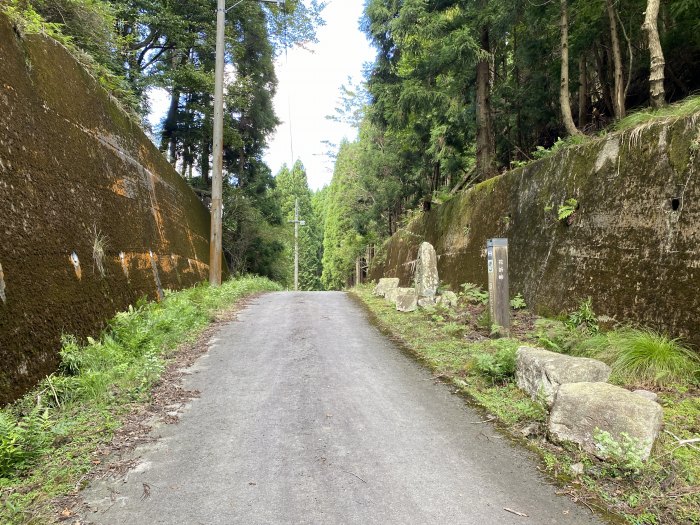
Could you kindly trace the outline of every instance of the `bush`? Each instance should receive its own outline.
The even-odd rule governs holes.
[[[567,325],[572,328],[577,328],[587,331],[592,334],[598,333],[599,329],[597,316],[593,310],[591,297],[589,297],[580,303],[579,308],[568,316]]]

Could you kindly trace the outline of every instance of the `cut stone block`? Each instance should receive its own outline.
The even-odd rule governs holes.
[[[610,367],[604,363],[594,359],[574,357],[556,353],[539,348],[523,347],[518,348],[516,366],[516,378],[518,387],[530,394],[533,399],[538,399],[541,395],[550,407],[554,401],[554,397],[560,385],[567,383],[592,382],[606,382],[610,374]]]
[[[399,292],[399,288],[398,287],[390,289],[386,292],[385,296],[384,296],[387,301],[393,304],[397,303],[396,302],[396,299]]]
[[[418,305],[417,302],[418,299],[415,288],[399,288],[396,297],[396,307],[397,311],[406,312],[416,311]]]
[[[601,457],[606,457],[596,445],[594,436],[597,430],[608,432],[615,440],[623,442],[623,432],[640,444],[640,457],[645,460],[649,457],[653,444],[661,428],[663,420],[663,410],[659,404],[619,387],[605,383],[583,383],[562,384],[558,390],[550,416],[549,425],[549,435],[559,441],[567,441],[579,444],[584,449]]]
[[[385,297],[388,292],[395,289],[399,286],[399,278],[380,278],[378,282],[373,291],[373,294],[376,296]]]
[[[418,297],[426,297],[430,298],[435,297],[439,283],[437,264],[437,258],[435,250],[431,244],[427,242],[423,242],[419,248],[416,264],[415,273],[415,286]]]

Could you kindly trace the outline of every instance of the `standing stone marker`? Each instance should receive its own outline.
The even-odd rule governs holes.
[[[500,327],[508,334],[510,330],[510,306],[508,272],[508,240],[504,238],[495,238],[487,240],[487,255],[488,275],[489,303],[491,319],[491,323]]]
[[[423,242],[419,248],[416,264],[415,275],[415,281],[416,293],[419,298],[431,298],[435,297],[439,283],[437,264],[437,258],[435,250],[431,244],[427,242]]]

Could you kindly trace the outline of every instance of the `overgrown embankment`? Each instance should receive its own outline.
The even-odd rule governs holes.
[[[700,112],[687,117],[662,119],[561,150],[554,155],[485,182],[418,217],[388,241],[375,261],[371,277],[398,276],[405,286],[411,281],[413,265],[421,241],[432,242],[438,253],[440,278],[455,287],[464,282],[486,283],[485,243],[489,237],[509,238],[511,296],[520,292],[537,313],[554,314],[574,309],[584,297],[592,296],[594,311],[621,321],[636,322],[678,335],[696,345],[700,344],[700,296],[696,292],[700,285]]]
[[[525,310],[522,300],[514,302],[512,337],[493,339],[487,313],[488,294],[476,286],[464,285],[455,306],[442,304],[408,313],[398,312],[392,302],[372,295],[370,286],[356,287],[353,292],[367,307],[379,327],[434,371],[436,377],[454,385],[474,403],[486,411],[484,423],[494,422],[513,438],[539,453],[543,461],[543,469],[565,486],[560,492],[604,514],[609,511],[623,517],[625,523],[637,525],[683,525],[700,523],[700,448],[696,445],[700,426],[700,360],[673,341],[654,333],[624,328],[603,332],[589,304],[582,305],[563,322],[538,318]],[[629,389],[648,388],[658,392],[658,401],[664,409],[664,430],[656,441],[649,461],[643,462],[637,448],[602,436],[595,443],[606,461],[583,451],[576,445],[550,442],[547,438],[548,407],[541,401],[534,401],[515,385],[516,349],[521,345],[545,347],[558,352],[603,360],[612,367],[611,382]]]
[[[178,421],[171,413],[173,402],[177,407],[197,395],[183,390],[178,380],[181,373],[178,368],[192,361],[207,349],[206,327],[251,294],[280,290],[280,286],[264,278],[247,277],[225,282],[219,289],[203,285],[176,292],[167,292],[162,302],[144,302],[117,314],[101,337],[82,345],[67,337],[62,348],[60,370],[41,382],[36,389],[5,409],[0,409],[0,524],[51,523],[72,517],[69,507],[75,502],[65,500],[56,515],[57,498],[76,495],[96,469],[111,472],[123,468],[118,457],[109,456],[111,452],[125,452],[146,439],[153,418],[161,417],[168,422]]]
[[[98,334],[108,318],[142,296],[157,297],[163,289],[190,286],[207,278],[209,221],[207,210],[134,122],[60,44],[42,35],[20,35],[2,14],[0,19],[0,253],[0,404],[11,401],[56,369],[62,332],[82,337]]]

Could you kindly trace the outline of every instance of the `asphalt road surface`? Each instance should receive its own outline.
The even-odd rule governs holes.
[[[257,298],[211,340],[209,353],[200,359],[191,370],[186,387],[200,390],[202,395],[187,407],[179,424],[158,428],[159,441],[138,449],[139,465],[122,478],[95,482],[83,494],[92,511],[85,518],[101,524],[246,524],[455,524],[492,525],[602,524],[589,510],[555,494],[556,489],[539,474],[533,457],[498,434],[445,385],[435,383],[429,371],[401,352],[367,321],[364,311],[347,294],[331,292],[297,293],[273,293]]]

